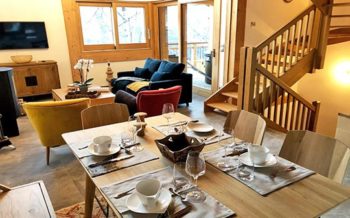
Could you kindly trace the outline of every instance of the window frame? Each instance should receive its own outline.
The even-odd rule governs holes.
[[[117,51],[119,50],[142,49],[150,49],[150,38],[151,40],[150,33],[150,25],[149,6],[145,3],[121,2],[77,2],[77,10],[78,22],[80,34],[80,43],[83,50],[82,52],[86,52],[107,51],[113,50]],[[104,7],[108,7],[111,9],[113,26],[113,35],[115,44],[96,44],[88,45],[84,44],[84,39],[80,9],[81,6]],[[145,43],[122,43],[124,44],[119,43],[119,33],[118,24],[117,7],[143,8],[144,12],[145,39]]]
[[[128,49],[145,48],[149,48],[150,46],[151,33],[150,28],[150,21],[149,10],[147,5],[140,3],[122,2],[118,2],[113,4],[114,15],[115,19],[115,36],[117,48],[122,49]],[[145,36],[145,43],[122,43],[124,44],[119,43],[119,33],[118,24],[117,7],[122,7],[139,8],[143,8],[144,12],[144,16]]]

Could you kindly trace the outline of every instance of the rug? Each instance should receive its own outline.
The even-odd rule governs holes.
[[[83,218],[84,216],[85,203],[84,202],[80,202],[71,206],[58,210],[55,212],[57,218]],[[105,218],[105,216],[102,211],[95,199],[93,209],[92,218]],[[116,217],[112,214],[114,213],[110,210],[109,212],[109,216],[107,217],[111,218]],[[105,205],[103,202],[101,203],[104,205]]]

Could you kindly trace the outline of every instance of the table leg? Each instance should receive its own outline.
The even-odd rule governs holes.
[[[85,196],[85,218],[91,218],[92,216],[93,205],[95,194],[95,185],[89,176],[89,175],[86,174],[86,179]]]

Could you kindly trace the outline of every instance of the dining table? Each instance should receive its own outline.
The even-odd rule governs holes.
[[[350,188],[335,182],[317,173],[311,175],[277,190],[264,196],[259,194],[243,183],[238,180],[233,178],[210,164],[206,163],[206,173],[198,179],[198,187],[213,197],[218,201],[235,212],[235,217],[318,217],[350,198]],[[152,127],[162,124],[166,124],[167,120],[162,116],[155,116],[144,119],[147,124],[145,131],[144,137],[137,137],[138,142],[148,151],[160,158],[114,171],[98,176],[93,177],[89,174],[86,166],[78,156],[74,147],[80,142],[91,141],[96,137],[104,135],[111,136],[116,136],[121,134],[129,124],[128,122],[119,123],[88,129],[65,133],[62,136],[77,158],[86,172],[85,203],[85,217],[92,217],[93,203],[96,189],[100,190],[103,197],[112,210],[118,217],[122,217],[122,215],[113,204],[109,198],[101,191],[102,187],[143,174],[174,165],[172,162],[163,156],[156,146],[155,140],[166,136]],[[187,121],[193,120],[192,118],[176,112],[170,122]],[[204,147],[203,152],[209,152],[221,147],[217,142]],[[184,168],[178,167],[184,172]]]

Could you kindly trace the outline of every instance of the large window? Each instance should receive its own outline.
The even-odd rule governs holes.
[[[85,51],[99,50],[120,49],[145,48],[149,47],[148,38],[148,33],[149,29],[147,19],[147,13],[145,5],[137,4],[105,3],[81,3],[79,6],[79,11],[82,36],[82,44]]]

